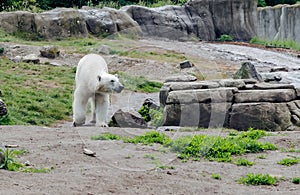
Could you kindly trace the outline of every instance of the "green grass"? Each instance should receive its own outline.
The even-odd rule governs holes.
[[[225,162],[233,162],[232,155],[240,155],[248,153],[255,153],[262,152],[266,150],[275,150],[278,148],[276,146],[270,143],[262,143],[256,140],[263,134],[261,130],[254,130],[252,129],[247,132],[243,132],[235,134],[235,136],[229,136],[225,137],[217,136],[199,135],[187,136],[183,136],[173,140],[168,136],[166,134],[155,131],[150,131],[140,136],[135,136],[131,138],[122,137],[122,140],[126,143],[132,143],[136,144],[140,143],[146,145],[151,145],[155,143],[160,144],[167,148],[172,152],[178,153],[178,158],[182,159],[185,162],[190,159],[199,161],[201,157],[212,161]],[[244,159],[241,159],[236,162],[240,165],[246,166],[250,166],[254,163],[248,161]]]
[[[135,136],[132,138],[127,138],[123,140],[127,143],[132,143],[136,144],[140,143],[144,145],[151,145],[155,143],[160,144],[164,144],[170,141],[170,138],[164,134],[156,131],[150,131],[140,136]]]
[[[257,158],[260,159],[266,159],[266,156],[261,154],[262,155],[258,155]]]
[[[211,177],[214,179],[219,180],[221,180],[221,175],[219,174],[212,173]]]
[[[238,158],[236,162],[236,165],[241,166],[252,166],[253,164],[253,162],[249,161],[246,159],[242,158]]]
[[[297,164],[300,162],[300,158],[285,158],[283,159],[278,162],[277,163],[281,165],[290,166]]]
[[[55,122],[61,120],[66,120],[71,115],[73,90],[74,86],[74,81],[75,69],[70,67],[63,66],[59,67],[46,65],[41,65],[21,63],[16,64],[5,58],[0,58],[0,83],[3,96],[2,98],[8,108],[9,118],[6,119],[6,123],[18,125],[44,125],[49,126]]]
[[[18,172],[19,171],[23,172],[36,173],[46,173],[50,171],[50,170],[46,168],[36,169],[38,168],[27,167],[22,163],[21,163],[16,160],[17,156],[26,154],[29,152],[25,150],[14,150],[4,149],[0,149],[0,152],[4,158],[2,162],[0,162],[0,169],[4,169],[10,171],[14,171]]]
[[[172,149],[170,150],[178,153],[178,157],[182,159],[197,158],[203,157],[210,160],[214,161],[215,160],[221,162],[232,162],[232,155],[239,155],[249,153],[256,153],[261,152],[267,150],[275,150],[278,148],[276,146],[270,143],[262,143],[256,140],[262,135],[263,130],[251,130],[249,131],[240,133],[234,136],[220,137],[222,136],[216,136],[198,135],[181,137],[166,144]]]
[[[250,43],[263,45],[271,47],[280,48],[285,48],[294,49],[292,50],[300,51],[300,43],[298,43],[292,40],[282,40],[284,41],[276,40],[272,40],[272,41],[261,39],[257,37],[255,37],[250,40]]]
[[[242,184],[251,185],[277,185],[278,179],[275,177],[271,176],[268,174],[258,174],[256,175],[252,173],[250,173],[246,175],[248,176],[241,177],[238,181],[238,183]]]
[[[92,140],[121,140],[122,138],[121,136],[115,135],[107,132],[99,135],[96,135],[91,137]]]

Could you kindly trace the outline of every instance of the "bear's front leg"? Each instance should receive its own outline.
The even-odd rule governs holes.
[[[86,105],[88,100],[88,98],[85,93],[84,93],[79,89],[81,88],[77,88],[74,93],[73,108],[73,126],[75,127],[79,125],[83,125],[85,122],[86,109]]]
[[[95,94],[95,102],[96,122],[96,126],[104,127],[108,127],[108,126],[106,122],[109,106],[109,95],[107,94],[106,94],[99,93]]]

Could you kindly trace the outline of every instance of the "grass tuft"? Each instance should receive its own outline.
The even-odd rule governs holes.
[[[278,164],[287,166],[291,166],[299,163],[300,162],[300,158],[285,158],[281,160],[278,162]]]
[[[245,176],[239,179],[238,182],[238,183],[242,184],[251,185],[277,185],[278,179],[275,177],[271,176],[268,174],[262,175],[264,174],[258,174],[256,175],[252,173],[250,173]]]

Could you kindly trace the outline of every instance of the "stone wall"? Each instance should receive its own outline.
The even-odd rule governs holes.
[[[295,5],[278,5],[274,7],[258,8],[258,29],[257,31],[258,37],[269,40],[293,40],[300,43],[300,3]]]
[[[257,129],[262,129],[270,131],[293,130],[300,130],[300,89],[291,84],[272,84],[263,82],[259,83],[255,80],[250,79],[246,80],[238,79],[230,79],[226,80],[198,81],[191,81],[165,82],[160,92],[160,102],[164,107],[164,126],[187,126],[202,127],[206,128],[211,127],[222,127],[231,128],[239,130],[246,130],[250,127]]]

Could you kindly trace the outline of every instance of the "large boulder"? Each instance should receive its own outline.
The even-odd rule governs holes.
[[[261,102],[256,103],[240,103],[232,105],[232,111],[230,114],[230,127],[239,130],[246,130],[250,127],[257,129],[261,129],[265,130],[276,131],[288,130],[292,125],[290,118],[289,111],[288,107],[286,103],[279,103]]]
[[[195,0],[193,1],[189,1],[185,6],[167,6],[156,8],[150,8],[139,6],[126,6],[121,9],[125,11],[141,26],[144,34],[148,36],[165,37],[170,39],[183,40],[195,39],[196,38],[204,40],[215,40],[224,34],[231,35],[236,40],[249,40],[256,35],[256,27],[257,11],[256,9],[257,5],[256,0],[244,0],[240,1],[232,0]]]
[[[88,30],[91,34],[99,36],[100,35],[108,35],[113,34],[117,32],[127,33],[138,34],[136,35],[141,34],[141,30],[137,22],[132,19],[127,13],[121,10],[117,10],[112,8],[95,9],[96,8],[82,7],[84,8],[79,10],[79,11],[83,16],[87,26]]]
[[[5,103],[4,104],[3,100],[0,99],[0,116],[2,116],[6,115],[8,111],[7,110]]]

